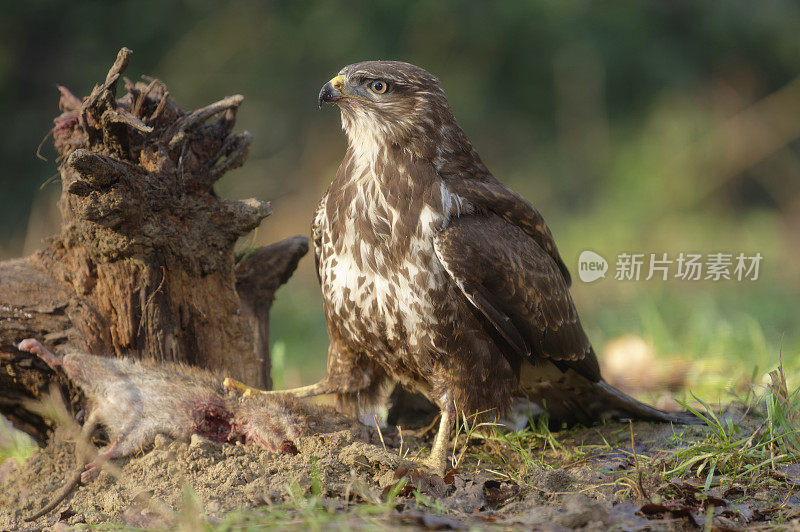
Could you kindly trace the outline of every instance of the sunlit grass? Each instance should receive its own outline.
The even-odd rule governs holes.
[[[706,430],[703,436],[687,435],[685,430],[676,431],[672,443],[674,449],[663,449],[654,456],[641,457],[645,472],[658,487],[658,491],[671,491],[670,480],[677,479],[683,481],[699,480],[702,490],[706,492],[713,487],[729,488],[736,485],[751,494],[764,487],[792,489],[795,481],[781,472],[781,466],[800,461],[800,410],[799,386],[789,393],[783,366],[769,373],[772,382],[767,386],[754,386],[753,392],[740,399],[741,410],[726,412],[713,407],[694,396],[694,404],[684,403],[684,407],[703,421]],[[623,473],[627,485],[633,485],[628,475]]]
[[[719,484],[723,477],[727,483],[738,483],[751,486],[764,479],[780,464],[797,461],[796,448],[798,429],[796,424],[787,422],[784,403],[776,403],[773,394],[768,394],[763,403],[767,408],[767,416],[763,423],[752,432],[742,430],[739,423],[728,417],[721,417],[706,403],[699,409],[686,404],[688,409],[703,420],[710,430],[706,438],[696,442],[691,442],[677,438],[678,450],[666,460],[668,469],[662,473],[665,479],[695,477],[704,481],[703,489],[707,491],[714,485]]]
[[[18,464],[22,464],[30,455],[34,451],[38,448],[33,440],[25,434],[12,428],[0,420],[0,463],[7,459],[15,459]]]
[[[544,469],[555,467],[571,467],[582,464],[614,477],[595,487],[614,486],[620,498],[649,498],[668,493],[674,480],[696,482],[704,493],[716,486],[724,488],[739,485],[752,494],[762,486],[791,490],[794,482],[781,471],[784,466],[800,461],[800,388],[789,389],[783,366],[769,373],[768,385],[751,384],[747,392],[731,395],[732,409],[711,405],[690,393],[691,401],[681,405],[703,421],[699,426],[674,426],[673,436],[647,453],[636,452],[634,442],[637,437],[635,425],[605,433],[614,439],[610,441],[597,430],[603,442],[589,444],[572,442],[572,434],[588,434],[580,428],[553,433],[548,428],[546,416],[532,421],[523,431],[509,432],[492,427],[472,433],[473,425],[466,424],[461,433],[463,439],[454,452],[468,457],[465,467],[484,471],[528,489],[544,491],[535,481],[536,475]],[[629,466],[618,471],[604,470],[602,457],[594,466],[592,457],[610,453],[630,456]],[[648,485],[652,491],[643,490],[642,485]],[[630,429],[630,440],[626,434]]]

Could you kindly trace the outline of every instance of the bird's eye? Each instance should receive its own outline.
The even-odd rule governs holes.
[[[387,83],[383,81],[374,81],[370,83],[370,87],[372,91],[378,94],[382,94],[385,93],[388,87]]]

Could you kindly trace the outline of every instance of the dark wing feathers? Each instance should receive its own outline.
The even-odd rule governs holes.
[[[496,215],[474,215],[453,219],[434,241],[437,256],[449,274],[467,297],[497,329],[516,353],[535,364],[545,358],[577,370],[591,380],[599,380],[599,374],[589,341],[583,330],[563,276],[555,260],[526,232]]]
[[[531,203],[492,177],[488,177],[480,179],[442,177],[450,191],[462,197],[477,209],[500,216],[511,224],[518,227],[527,234],[553,259],[565,281],[567,287],[571,286],[571,277],[567,268],[560,256],[553,237],[542,216]]]
[[[489,293],[488,289],[478,282],[469,282],[460,287],[464,293],[474,306],[480,310],[484,315],[494,326],[507,342],[522,356],[527,357],[531,357],[531,350],[528,343],[514,324],[509,316],[493,304],[493,296]],[[448,271],[451,277],[455,278],[454,272]]]
[[[468,299],[499,332],[515,356],[529,359],[535,368],[533,374],[521,369],[520,386],[530,400],[545,405],[554,425],[580,423],[589,424],[600,419],[613,418],[644,419],[666,422],[697,423],[701,421],[687,413],[667,413],[639,402],[602,381],[597,359],[583,330],[568,289],[569,277],[540,215],[526,202],[519,209],[512,206],[512,197],[498,189],[490,195],[489,208],[475,203],[490,187],[471,186],[472,195],[465,195],[462,188],[457,192],[476,206],[476,214],[453,219],[434,239],[436,253],[443,266]],[[513,357],[502,351],[514,367]]]

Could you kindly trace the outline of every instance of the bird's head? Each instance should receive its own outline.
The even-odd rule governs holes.
[[[442,129],[455,123],[443,90],[437,78],[424,69],[408,63],[395,61],[367,61],[353,64],[345,67],[321,88],[318,101],[320,107],[325,103],[335,104],[341,109],[342,125],[352,146],[368,144],[387,146],[391,145],[406,146],[418,139],[437,137],[442,133]]]

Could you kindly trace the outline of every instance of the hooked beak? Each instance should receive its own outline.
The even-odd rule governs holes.
[[[318,99],[318,107],[321,109],[323,103],[334,103],[344,98],[344,96],[341,91],[344,81],[344,76],[338,75],[325,84],[320,91]]]

